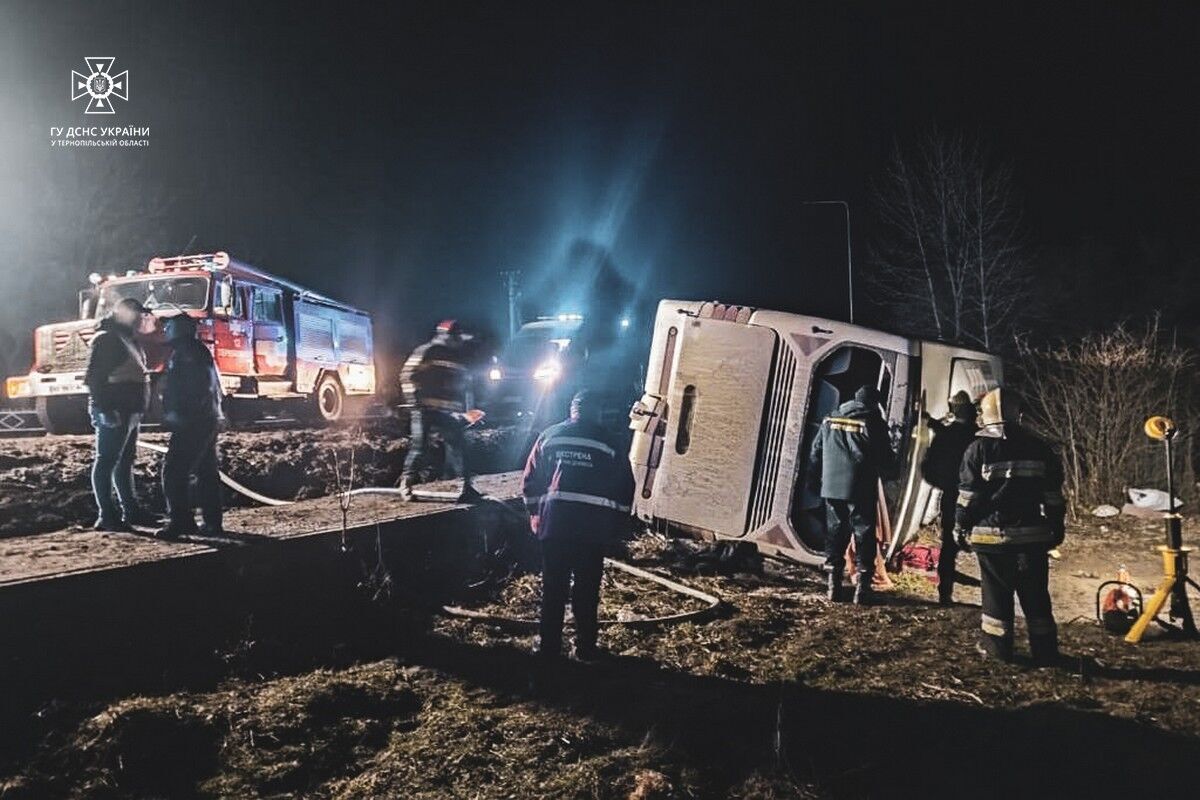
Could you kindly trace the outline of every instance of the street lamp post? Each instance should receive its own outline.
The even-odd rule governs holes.
[[[816,201],[805,201],[805,205],[839,205],[843,207],[845,218],[847,262],[848,297],[849,315],[849,322],[854,323],[854,317],[853,276],[849,204],[843,200],[818,200]]]

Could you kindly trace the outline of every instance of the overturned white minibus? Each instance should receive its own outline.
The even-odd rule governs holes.
[[[914,537],[930,506],[934,490],[921,480],[918,466],[930,436],[922,411],[938,419],[948,412],[948,397],[963,389],[975,400],[1003,379],[1000,358],[973,350],[898,336],[854,325],[806,316],[710,302],[663,300],[658,307],[643,396],[629,414],[634,433],[630,455],[636,480],[634,513],[652,525],[673,527],[702,537],[752,542],[763,552],[815,565],[823,559],[824,526],[820,500],[808,488],[805,474],[810,443],[823,418],[866,383],[879,388],[893,444],[899,454],[900,476],[882,487],[888,514],[880,523],[889,558]]]

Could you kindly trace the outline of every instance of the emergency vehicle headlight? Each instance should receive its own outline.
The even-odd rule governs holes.
[[[551,383],[555,381],[560,377],[562,370],[562,364],[556,359],[548,359],[536,368],[533,374],[535,380],[546,383]]]
[[[492,367],[488,373],[488,379],[493,382],[502,380],[503,375],[502,370],[498,367]]]
[[[5,393],[8,398],[13,399],[18,399],[32,396],[32,386],[27,376],[8,377],[5,382]]]

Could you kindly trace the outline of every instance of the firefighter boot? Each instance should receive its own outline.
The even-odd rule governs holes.
[[[469,483],[465,484],[457,500],[457,503],[475,505],[483,502],[485,497]]]
[[[984,658],[1009,663],[1013,660],[1013,642],[1011,636],[998,636],[986,633],[982,633],[976,645],[976,649]]]
[[[827,569],[827,599],[832,602],[838,602],[840,598],[842,582],[842,570],[831,569]]]
[[[1042,667],[1054,666],[1060,661],[1060,655],[1058,649],[1056,632],[1048,634],[1031,634],[1029,639],[1032,662],[1035,666]]]
[[[872,587],[873,574],[859,571],[858,580],[853,599],[854,605],[866,606],[874,604],[876,599]]]

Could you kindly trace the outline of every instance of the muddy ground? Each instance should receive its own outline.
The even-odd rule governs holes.
[[[1125,563],[1142,586],[1155,581],[1151,547],[1161,538],[1158,524],[1121,520],[1075,526],[1051,574],[1066,658],[1055,669],[984,662],[973,650],[979,616],[969,587],[952,609],[932,605],[933,586],[921,575],[902,574],[880,608],[828,604],[820,594],[820,576],[804,568],[748,559],[719,560],[707,547],[646,535],[631,544],[627,560],[720,596],[726,603],[718,617],[648,630],[618,625],[605,629],[604,642],[616,657],[595,666],[568,661],[551,674],[539,670],[529,654],[531,632],[423,612],[412,602],[357,608],[331,630],[315,628],[286,648],[260,627],[221,650],[221,669],[152,691],[96,702],[48,702],[28,723],[31,735],[0,769],[0,797],[680,797],[951,797],[1151,795],[1169,787],[1195,792],[1200,744],[1200,643],[1170,640],[1156,631],[1136,648],[1104,633],[1083,613],[1098,582]],[[602,615],[630,621],[695,608],[696,602],[625,574],[609,571]],[[518,571],[465,602],[474,609],[517,618],[535,614],[538,579]]]
[[[398,479],[409,444],[405,420],[385,419],[328,429],[314,429],[295,426],[261,430],[232,430],[221,433],[220,446],[222,469],[235,480],[252,489],[280,499],[298,500],[324,496],[336,491],[335,455],[348,475],[350,453],[355,453],[356,486],[393,486]],[[96,515],[89,477],[92,455],[91,436],[38,436],[0,439],[0,538],[59,530],[74,526],[90,526]],[[515,454],[510,451],[512,430],[481,428],[470,433],[473,454],[479,471],[492,472],[515,467]],[[135,466],[135,488],[150,508],[161,512],[164,508],[159,480],[160,454],[140,448]],[[252,502],[225,488],[227,506],[236,508]],[[152,444],[166,445],[167,434],[150,431],[141,437]]]
[[[921,573],[900,573],[881,607],[860,609],[823,600],[820,576],[808,569],[750,558],[722,559],[708,546],[645,534],[630,545],[624,559],[723,598],[718,615],[646,629],[645,619],[699,609],[703,604],[615,570],[607,573],[601,616],[618,622],[603,633],[614,658],[594,666],[568,661],[548,674],[529,655],[534,635],[525,626],[484,623],[440,614],[426,587],[405,586],[399,566],[394,597],[367,602],[352,580],[335,606],[301,591],[282,602],[285,619],[247,618],[243,632],[195,665],[107,697],[39,698],[36,713],[1,718],[0,798],[92,797],[575,797],[579,798],[1093,796],[1174,788],[1196,791],[1200,758],[1200,643],[1172,640],[1156,629],[1136,648],[1101,631],[1092,621],[1095,588],[1124,565],[1148,595],[1159,574],[1160,522],[1123,518],[1077,521],[1052,568],[1052,585],[1066,658],[1052,670],[982,662],[973,649],[979,619],[973,558],[962,556],[958,607],[936,607],[934,585]],[[334,455],[355,451],[360,485],[393,485],[408,444],[395,422],[358,428],[235,432],[222,437],[224,466],[238,481],[276,496],[305,499],[332,492]],[[20,535],[87,522],[92,512],[86,474],[91,442],[83,436],[0,441],[0,535]],[[486,580],[457,587],[455,603],[495,616],[524,620],[536,616],[540,588],[522,539]],[[501,463],[512,435],[487,429],[473,436],[475,454],[492,468]],[[156,504],[157,455],[139,457],[139,488]],[[1200,528],[1189,520],[1185,535],[1194,542]]]

